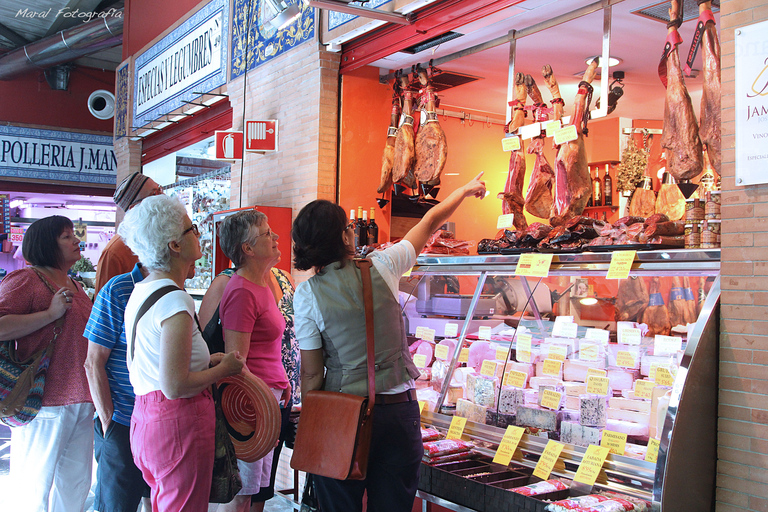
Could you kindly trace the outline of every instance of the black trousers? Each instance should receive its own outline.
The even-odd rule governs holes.
[[[375,405],[373,412],[373,426],[367,478],[360,481],[344,481],[318,476],[313,477],[321,512],[349,512],[362,511],[363,494],[367,491],[367,512],[411,512],[418,484],[418,475],[423,453],[420,428],[420,418],[418,402],[413,401],[387,405]]]
[[[149,487],[145,482],[141,472],[134,463],[130,446],[130,427],[111,421],[106,433],[102,433],[102,426],[98,416],[94,421],[95,458],[97,462],[97,468],[94,509],[103,512],[135,512],[143,496],[149,497]]]

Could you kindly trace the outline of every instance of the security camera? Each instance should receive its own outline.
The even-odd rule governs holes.
[[[113,117],[115,108],[115,98],[113,94],[106,90],[96,90],[88,97],[88,108],[91,114],[98,119],[105,120]]]

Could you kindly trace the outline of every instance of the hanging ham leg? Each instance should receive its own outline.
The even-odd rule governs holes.
[[[703,84],[700,117],[700,125],[699,134],[702,143],[706,145],[707,154],[714,169],[719,175],[721,171],[721,77],[720,46],[717,31],[711,9],[711,2],[707,1],[699,4],[700,20],[703,15],[711,19],[705,25],[701,40],[703,69]]]
[[[541,135],[532,139],[527,148],[527,152],[536,155],[536,159],[525,198],[525,210],[538,217],[547,219],[552,213],[552,190],[554,174],[543,153],[545,136]],[[525,75],[525,83],[528,94],[534,104],[543,107],[544,103],[539,89],[531,75]],[[541,116],[537,116],[537,120],[543,120]]]
[[[527,94],[524,81],[525,79],[523,73],[518,72],[515,76],[515,80],[514,91],[515,99],[509,103],[512,108],[512,118],[507,127],[507,133],[514,133],[518,128],[524,124],[525,114],[525,103]]]
[[[560,225],[568,219],[572,217],[581,215],[591,195],[591,180],[588,168],[586,152],[584,142],[584,129],[586,128],[587,96],[591,91],[591,83],[594,78],[599,59],[594,59],[588,67],[579,86],[575,101],[572,123],[576,126],[578,137],[574,140],[561,145],[556,159],[555,172],[554,215],[549,219],[552,226]]]
[[[523,210],[525,203],[523,195],[523,187],[526,168],[525,156],[522,150],[512,151],[510,159],[509,173],[503,193],[497,195],[502,201],[502,214],[514,214],[513,223],[517,231],[522,232],[528,227]],[[521,126],[524,120],[524,107],[527,95],[523,73],[516,73],[514,92],[515,96],[513,114],[512,120],[508,126],[510,134]]]
[[[420,83],[424,89],[426,112],[421,113],[426,116],[416,135],[415,142],[416,159],[414,170],[415,177],[422,183],[433,182],[438,179],[445,165],[447,156],[447,144],[444,132],[438,121],[435,110],[436,96],[426,71],[421,69],[418,74]]]
[[[679,276],[672,276],[672,285],[670,290],[669,305],[670,322],[672,327],[679,325],[685,326],[689,315],[687,310],[688,306],[686,302],[682,278]]]
[[[643,313],[642,318],[642,322],[648,325],[648,331],[647,336],[652,337],[656,335],[669,335],[672,328],[669,311],[663,300],[661,293],[660,281],[659,277],[652,277],[650,281],[649,290],[649,299],[648,306]]]
[[[395,144],[400,111],[399,98],[395,95],[393,99],[390,125],[388,129],[385,147],[382,159],[382,163],[380,184],[376,191],[379,193],[385,193],[393,184],[393,170],[395,154]]]
[[[667,79],[662,147],[666,149],[667,170],[676,180],[689,180],[702,172],[703,166],[702,146],[699,136],[699,131],[690,96],[686,88],[677,47],[682,40],[679,35],[676,27],[673,23],[668,29],[667,44],[673,45],[666,57],[666,73]],[[678,8],[678,0],[672,0],[669,11],[671,21],[675,18]]]
[[[413,100],[414,92],[410,90],[407,77],[401,77],[400,80],[403,93],[403,105],[401,122],[396,135],[392,178],[394,182],[400,182],[405,180],[407,176],[412,170],[415,160],[415,136],[413,126]]]
[[[563,117],[564,102],[561,96],[558,83],[549,64],[545,64],[542,69],[544,80],[548,87],[553,98],[551,102],[553,106],[553,120],[559,120]]]

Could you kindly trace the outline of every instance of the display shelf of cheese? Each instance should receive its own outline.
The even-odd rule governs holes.
[[[526,286],[508,286],[495,289],[533,290],[536,298],[530,305],[529,297],[514,297],[520,307],[524,301],[529,313],[517,319],[515,329],[502,325],[483,341],[462,324],[456,340],[439,340],[430,354],[431,362],[417,383],[420,400],[426,401],[423,423],[445,430],[453,414],[468,417],[465,435],[476,441],[478,453],[493,454],[508,424],[523,426],[548,438],[525,434],[519,446],[526,458],[520,463],[534,465],[549,437],[565,443],[565,468],[553,474],[571,479],[587,445],[599,443],[604,430],[627,435],[626,456],[611,454],[604,467],[608,481],[596,486],[653,501],[658,508],[676,509],[674,504],[701,502],[711,496],[716,426],[716,351],[719,286],[719,251],[672,250],[638,253],[627,282],[605,279],[610,263],[610,253],[555,254],[548,278],[521,278],[514,275],[519,256],[420,257],[411,274],[426,279],[457,275],[468,291],[488,293],[487,283],[526,281]],[[554,300],[574,289],[578,280],[588,281],[590,293],[604,297],[616,297],[616,301],[585,307],[572,300]],[[606,371],[609,389],[603,398],[587,393],[585,380],[591,368]],[[644,461],[648,439],[657,439],[660,445],[657,464]],[[533,339],[527,354],[517,358],[517,335],[524,331]],[[540,404],[542,391],[561,393],[559,403]],[[569,317],[580,322],[573,330],[555,326]],[[659,279],[659,293],[648,294],[646,280]],[[510,370],[518,372],[518,388],[505,381]],[[471,349],[467,363],[458,363],[461,348]],[[687,328],[671,325],[671,320],[688,319]],[[640,297],[627,296],[627,291],[634,293],[640,283]],[[645,322],[650,331],[634,333]],[[541,299],[552,294],[552,303]],[[653,382],[659,372],[661,385]],[[617,319],[635,324],[618,324]],[[472,304],[466,317],[473,315]],[[436,351],[444,358],[433,358]]]

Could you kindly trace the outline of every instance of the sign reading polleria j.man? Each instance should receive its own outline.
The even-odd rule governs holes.
[[[229,7],[225,0],[212,0],[164,38],[136,58],[134,73],[133,112],[133,126],[140,127],[182,106],[184,101],[190,101],[200,97],[200,93],[210,91],[226,83],[226,60]]]
[[[116,181],[116,171],[117,161],[113,146],[113,138],[109,136],[71,132],[29,128],[3,125],[0,129],[0,176],[26,179],[114,185]]]

